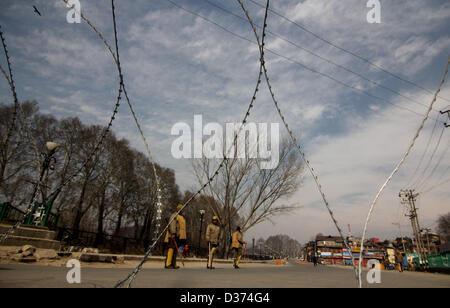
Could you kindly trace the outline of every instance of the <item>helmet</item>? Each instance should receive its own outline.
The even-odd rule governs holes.
[[[213,216],[212,218],[213,222],[214,220],[218,220],[218,217],[217,216]]]
[[[177,211],[180,211],[183,207],[183,205],[182,204],[178,204],[177,209]]]

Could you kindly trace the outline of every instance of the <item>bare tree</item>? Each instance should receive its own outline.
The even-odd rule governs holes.
[[[279,165],[272,169],[262,169],[258,159],[250,158],[230,158],[226,160],[215,181],[211,183],[205,191],[215,202],[209,202],[208,206],[213,213],[218,216],[226,234],[224,238],[227,255],[231,236],[235,228],[238,224],[244,232],[262,222],[269,220],[275,215],[291,213],[297,206],[289,205],[278,202],[280,199],[288,197],[297,190],[300,185],[300,176],[303,170],[303,165],[293,144],[285,140],[280,145]],[[208,177],[217,167],[217,161],[204,158],[191,161],[198,181],[201,185],[207,182]]]
[[[0,104],[0,200],[8,201],[17,205],[23,204],[28,197],[27,192],[31,191],[35,180],[36,158],[31,146],[31,137],[28,131],[24,127],[23,121],[16,120],[13,126],[12,119],[12,115],[14,111],[14,106]],[[20,106],[24,114],[19,117],[27,121],[35,117],[38,111],[37,102],[25,102]]]
[[[437,229],[438,234],[441,236],[441,240],[442,242],[446,242],[450,241],[450,213],[448,213],[438,217],[437,224],[438,224]]]

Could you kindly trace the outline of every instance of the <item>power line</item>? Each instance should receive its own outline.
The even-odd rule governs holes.
[[[440,93],[442,85],[444,84],[448,72],[450,61],[450,57],[449,57],[446,64],[444,72],[438,87],[435,93],[426,115],[422,121],[421,124],[412,140],[410,145],[402,158],[383,184],[379,190],[372,203],[369,210],[364,227],[359,258],[362,259],[363,248],[365,235],[366,235],[367,227],[369,221],[375,205],[379,197],[384,189],[392,178],[398,171],[403,164],[407,157],[411,151],[423,128],[427,120],[439,93]],[[360,287],[362,287],[361,276],[361,261],[359,264],[359,281]]]
[[[423,195],[434,190],[434,189],[443,185],[449,182],[450,182],[450,178],[448,178],[448,179],[441,182],[433,186],[432,186],[426,190],[425,189],[422,193],[421,191],[421,195]],[[450,167],[449,169],[448,167],[446,171],[449,171]]]
[[[143,258],[135,269],[125,278],[116,283],[115,288],[122,286],[125,282],[129,281],[127,287],[130,287],[137,274],[138,274],[154,247],[156,243],[167,230],[169,226],[176,217],[174,216],[159,235],[146,252]],[[251,100],[244,117],[242,121],[239,129],[237,133],[235,132],[234,138],[234,142],[230,145],[230,149],[235,143],[243,128],[250,114],[250,110],[253,108],[257,93],[261,82],[263,64],[260,64],[258,79]],[[210,184],[219,173],[220,170],[228,159],[225,154],[222,161],[214,173],[210,176],[208,176],[208,181],[195,193],[184,203],[180,211],[181,211],[187,206]],[[167,0],[176,6],[179,6],[174,2]],[[263,29],[263,38],[265,35],[265,26]],[[225,152],[228,153],[229,151]]]
[[[350,69],[343,65],[339,64],[308,49],[280,35],[269,30],[266,30],[267,33],[284,41],[298,49],[302,50],[328,63],[346,71],[362,79],[388,91],[408,100],[424,107],[428,107],[427,105],[422,103],[399,92],[378,82],[366,77],[360,73],[354,71]],[[234,13],[220,6],[209,0],[202,0],[213,6],[229,14],[246,22],[245,18]],[[256,27],[261,28],[259,25],[255,24]],[[433,111],[438,112],[437,109]]]
[[[418,183],[417,189],[420,190],[424,187],[429,179],[434,175],[438,167],[439,167],[447,153],[450,148],[450,139],[449,141],[446,148],[442,153],[438,161],[435,166],[432,170],[430,174],[419,184]]]
[[[307,158],[305,153],[287,123],[276,98],[269,80],[267,69],[265,65],[264,50],[264,39],[265,35],[264,31],[261,43],[252,19],[249,15],[247,9],[246,9],[242,0],[237,0],[245,14],[257,41],[260,52],[260,61],[263,68],[267,85],[276,109],[292,141],[297,148],[303,159],[308,169],[313,177],[319,192],[320,193],[325,206],[339,234],[343,241],[346,248],[351,251],[348,242],[341,229],[331,209],[326,196],[319,181],[317,174]],[[360,283],[360,279],[358,275],[358,270],[355,264],[353,255],[351,254],[352,265],[354,269],[356,281]],[[269,0],[267,0],[265,9],[264,26],[265,28],[267,26],[266,22],[268,13],[269,4]]]
[[[284,59],[305,69],[309,71],[319,75],[343,86],[372,98],[391,105],[397,108],[401,109],[406,110],[422,118],[424,115],[411,109],[407,107],[402,106],[380,97],[372,94],[366,91],[345,83],[336,78],[331,76],[327,74],[314,69],[298,61],[286,56],[280,54],[268,48],[264,48],[264,50],[276,56]],[[258,44],[253,41],[247,38],[228,29],[214,21],[198,13],[188,9],[178,4],[171,0],[165,0],[172,4],[180,9],[200,18],[216,26],[230,34],[236,37],[251,43],[254,44]]]
[[[367,63],[371,66],[376,68],[388,74],[397,79],[414,86],[420,89],[429,93],[430,94],[434,94],[434,92],[424,87],[417,84],[389,71],[381,66],[374,63],[370,60],[340,46],[324,38],[310,30],[304,26],[294,21],[272,9],[269,9],[272,13],[285,20],[293,24],[299,28],[303,31],[308,33],[313,36],[331,46],[346,53],[363,61]],[[251,2],[260,7],[265,7],[258,2],[254,0],[248,0]],[[441,96],[437,96],[440,98],[450,103],[450,100]]]
[[[438,140],[430,157],[427,164],[426,165],[421,174],[418,178],[417,181],[414,182],[413,187],[418,187],[423,181],[425,175],[429,168],[440,145],[444,131],[445,131],[445,127],[443,127],[439,136]]]
[[[417,166],[406,185],[402,188],[404,189],[409,186],[411,182],[412,182],[421,166],[424,158],[426,154],[428,151],[429,146],[433,137],[435,130],[437,126],[438,121],[438,117],[437,117],[434,124],[431,134],[428,140],[424,151],[421,157]]]

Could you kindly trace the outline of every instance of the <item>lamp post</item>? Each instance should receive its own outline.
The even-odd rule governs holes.
[[[254,259],[255,253],[255,238],[253,238],[252,241],[252,253]]]
[[[393,225],[398,226],[400,232],[400,236],[402,241],[403,251],[406,252],[405,245],[404,246],[404,241],[401,229],[401,227],[400,223],[392,223]]]
[[[198,250],[197,255],[200,255],[201,241],[201,235],[202,231],[203,219],[205,212],[205,210],[201,210],[199,211],[200,215],[200,222],[199,237]]]
[[[35,197],[36,196],[39,184],[41,183],[46,172],[49,168],[51,169],[55,168],[51,165],[52,159],[55,163],[57,161],[56,160],[53,156],[57,151],[59,149],[59,145],[56,143],[49,141],[47,143],[46,141],[46,146],[47,152],[42,152],[41,155],[42,155],[44,159],[42,163],[41,171],[39,179],[34,188],[34,189],[30,202],[30,207],[34,206],[33,202]],[[41,221],[43,217],[42,216],[42,208],[40,214],[41,215],[34,215],[37,220],[37,218]],[[45,202],[45,199],[41,201]]]

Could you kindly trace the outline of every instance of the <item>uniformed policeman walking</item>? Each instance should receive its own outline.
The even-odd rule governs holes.
[[[237,269],[239,268],[239,264],[242,256],[242,248],[245,242],[244,242],[240,227],[238,226],[232,236],[232,247],[234,251],[234,268]]]
[[[181,210],[183,206],[179,204],[176,212],[172,214],[169,220],[171,222],[167,231],[164,242],[168,244],[168,250],[165,264],[165,268],[170,269],[177,269],[180,267],[176,265],[176,260],[178,252],[178,247],[183,247],[186,243],[186,222],[185,218],[181,214]]]
[[[218,218],[217,216],[213,216],[212,221],[207,227],[206,234],[206,239],[208,243],[209,251],[207,267],[209,269],[215,269],[212,265],[214,256],[220,241],[221,241],[221,229],[218,223]]]

